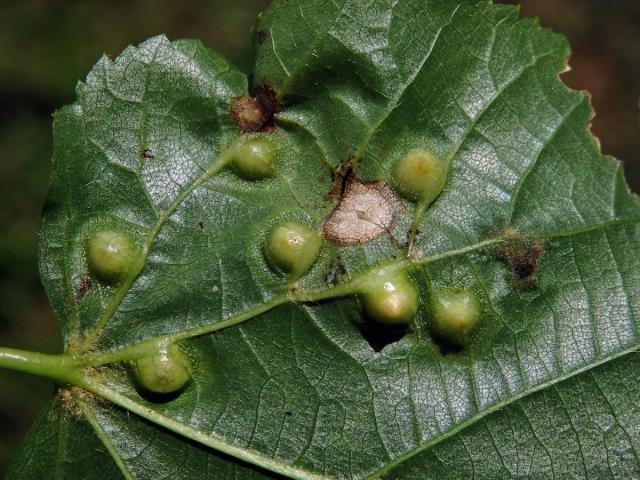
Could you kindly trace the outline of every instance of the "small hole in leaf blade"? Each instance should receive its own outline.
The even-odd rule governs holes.
[[[375,352],[379,352],[387,346],[400,340],[407,334],[409,329],[407,325],[385,325],[372,321],[366,321],[355,325],[357,326],[363,337]]]

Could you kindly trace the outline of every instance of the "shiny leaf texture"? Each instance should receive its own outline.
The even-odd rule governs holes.
[[[535,19],[519,19],[517,9],[474,0],[274,0],[254,28],[255,58],[252,92],[275,92],[278,113],[260,135],[269,135],[279,150],[272,177],[256,180],[241,179],[222,162],[242,134],[230,114],[236,98],[249,94],[247,77],[198,42],[156,37],[112,60],[103,58],[78,88],[78,102],[56,113],[53,177],[40,237],[42,278],[72,353],[121,360],[159,337],[180,341],[193,366],[193,378],[184,391],[168,399],[151,398],[138,389],[126,362],[98,362],[82,385],[67,390],[38,421],[8,478],[56,478],[90,458],[101,466],[95,477],[156,478],[438,479],[443,478],[633,478],[640,475],[640,381],[637,351],[640,346],[640,202],[627,188],[619,162],[602,156],[587,126],[592,114],[586,95],[568,90],[559,79],[570,51],[564,38],[540,27]],[[266,234],[278,223],[295,220],[319,231],[345,191],[341,179],[367,186],[393,184],[393,165],[411,149],[424,149],[450,165],[446,186],[431,206],[404,201],[396,217],[373,241],[340,246],[325,239],[317,263],[294,285],[270,269],[261,252]],[[382,330],[385,346],[373,340],[357,294],[361,279],[383,267],[404,271],[419,291],[420,309],[405,335]],[[117,285],[101,285],[87,269],[84,246],[89,235],[104,229],[125,230],[142,250],[142,270]],[[466,288],[477,296],[482,315],[466,346],[455,349],[430,333],[430,297],[439,289]],[[45,473],[42,462],[58,465]]]

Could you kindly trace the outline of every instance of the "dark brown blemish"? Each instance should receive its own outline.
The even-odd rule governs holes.
[[[266,120],[260,131],[268,133],[272,132],[274,128],[274,116],[277,111],[278,103],[277,95],[274,89],[265,83],[263,83],[256,88],[256,100],[265,113],[266,117]]]
[[[328,193],[324,195],[324,199],[328,201],[339,200],[343,197],[347,187],[350,182],[355,176],[353,162],[350,161],[331,171],[331,179],[332,181],[331,188]]]
[[[84,298],[89,291],[91,290],[92,286],[92,282],[90,278],[88,277],[82,277],[79,281],[79,285],[78,290],[76,296],[76,298],[78,301]]]
[[[386,183],[382,180],[372,181],[363,181],[356,178],[352,170],[346,172],[342,184],[340,201],[325,222],[323,228],[323,235],[330,241],[341,246],[355,245],[366,243],[382,235],[391,235],[391,229],[405,206]]]
[[[277,96],[274,90],[266,84],[257,86],[255,98],[245,95],[235,98],[231,105],[230,115],[233,121],[243,133],[253,133],[257,132],[270,133],[274,130],[274,116],[277,110]]]
[[[197,226],[201,231],[204,227],[204,223],[203,221],[199,221],[198,223],[197,221]]]
[[[291,411],[286,411],[284,412],[287,417],[289,417],[293,416],[293,412]]]
[[[257,32],[257,39],[259,44],[263,44],[266,40],[268,35],[266,30],[261,30]]]
[[[143,152],[143,158],[148,159],[152,159],[155,157],[150,149],[145,149]]]
[[[356,177],[355,170],[361,162],[361,159],[357,159],[352,157],[337,167],[331,170],[331,188],[329,192],[324,195],[324,199],[328,201],[339,200],[343,197],[350,182]]]
[[[533,285],[536,281],[537,273],[540,261],[544,251],[544,247],[543,242],[539,241],[514,240],[498,246],[496,249],[498,256],[510,265],[512,281],[516,286],[525,287]]]

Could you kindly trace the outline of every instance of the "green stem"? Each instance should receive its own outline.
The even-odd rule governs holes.
[[[0,367],[37,375],[49,378],[60,383],[78,383],[82,377],[78,361],[71,354],[63,354],[53,355],[8,348],[0,348]]]

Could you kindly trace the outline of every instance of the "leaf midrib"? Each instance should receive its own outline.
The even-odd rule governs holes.
[[[64,417],[65,413],[62,411],[58,411],[56,428],[57,432],[56,441],[56,452],[55,463],[53,472],[54,476],[54,480],[61,480],[62,478],[61,472],[64,459],[64,451],[68,442],[68,435],[69,435],[67,422]]]

